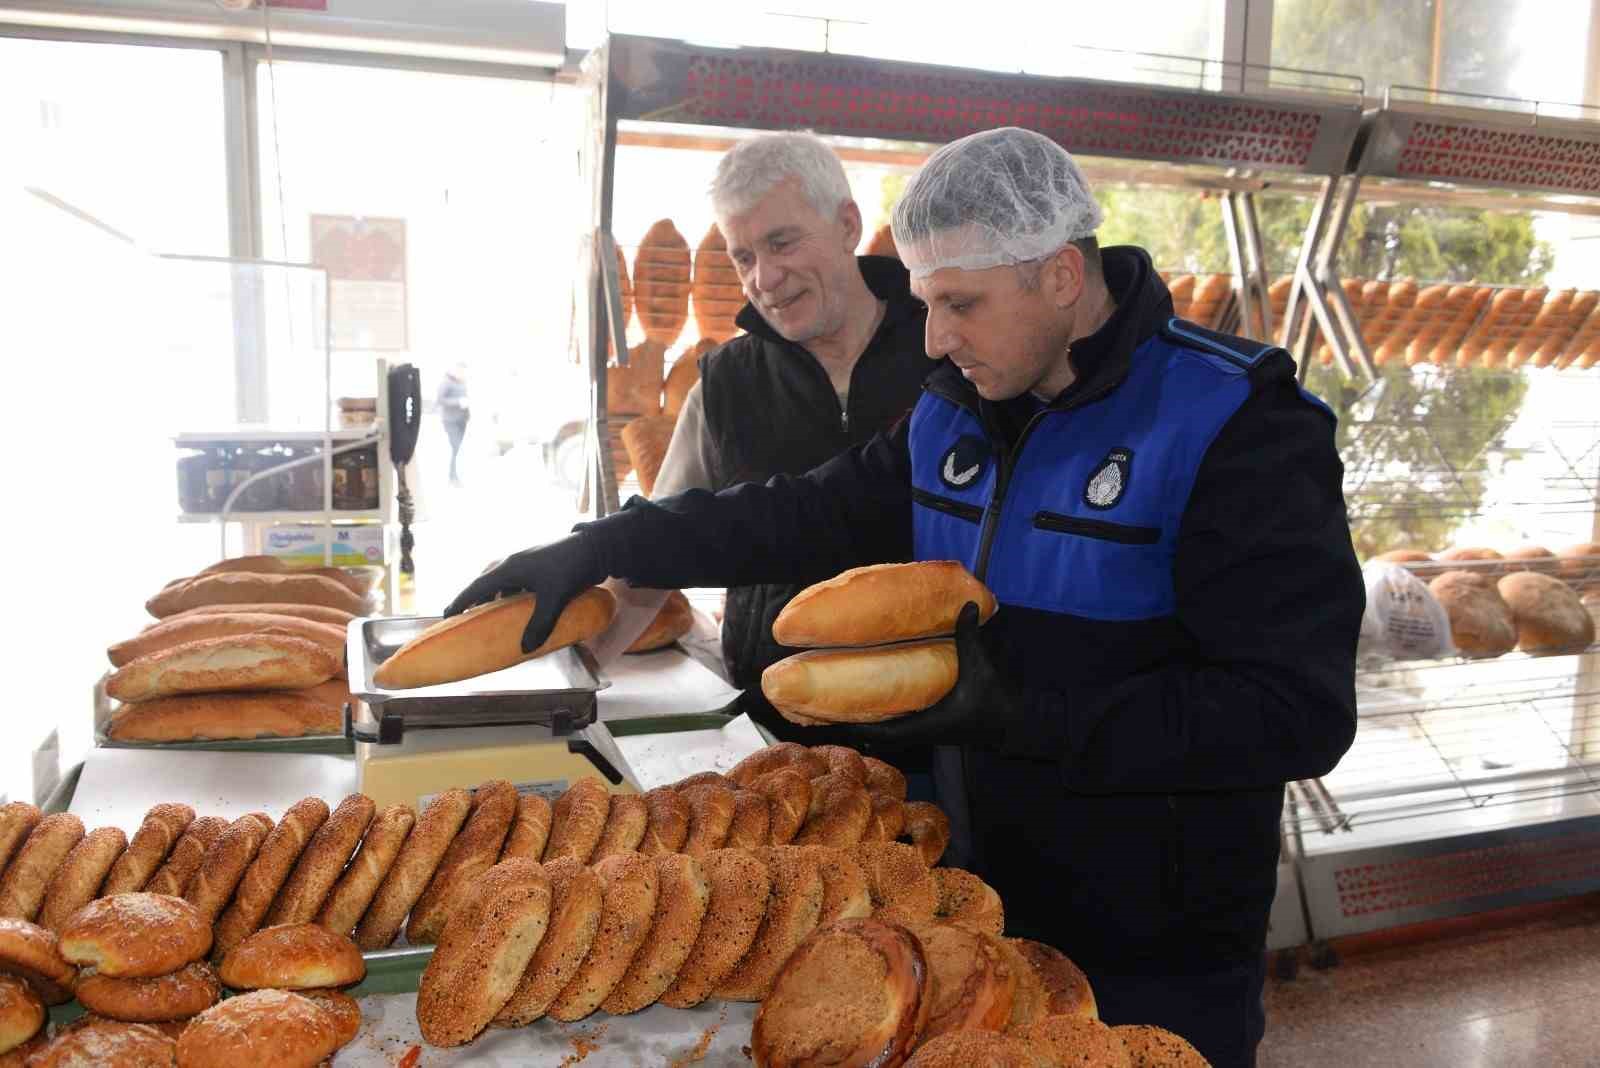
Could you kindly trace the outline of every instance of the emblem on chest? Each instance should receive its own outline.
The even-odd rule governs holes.
[[[1085,487],[1083,499],[1088,506],[1101,510],[1111,509],[1122,499],[1127,490],[1131,476],[1132,451],[1124,446],[1112,449],[1090,475]]]
[[[945,453],[940,463],[939,474],[940,480],[950,489],[964,489],[981,477],[989,456],[989,448],[981,438],[963,435]]]

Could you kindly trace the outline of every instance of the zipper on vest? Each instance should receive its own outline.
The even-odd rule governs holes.
[[[1035,514],[1033,524],[1036,529],[1081,536],[1131,545],[1154,545],[1160,540],[1160,529],[1156,527],[1143,527],[1041,511]]]
[[[978,522],[983,518],[985,509],[980,506],[952,500],[912,486],[911,494],[914,502],[934,510],[974,523]]]
[[[988,567],[1008,485],[1015,467],[1015,463],[1032,431],[1049,409],[1047,408],[1035,413],[1024,426],[1014,445],[1001,456],[993,494],[986,510],[980,537],[976,576],[981,581],[985,581]]]

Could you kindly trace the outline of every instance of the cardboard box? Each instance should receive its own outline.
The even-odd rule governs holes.
[[[263,551],[292,564],[314,566],[322,564],[329,528],[321,524],[276,524],[264,533]],[[333,526],[333,566],[383,565],[385,561],[385,527],[380,524],[354,524]]]

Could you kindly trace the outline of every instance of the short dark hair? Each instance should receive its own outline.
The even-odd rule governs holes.
[[[1103,277],[1103,268],[1100,250],[1096,236],[1090,235],[1068,243],[1079,250],[1084,260],[1086,276],[1096,278]],[[1038,287],[1045,258],[1022,263],[1016,266],[1020,288],[1031,291]]]

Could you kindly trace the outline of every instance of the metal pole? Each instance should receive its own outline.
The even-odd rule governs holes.
[[[1220,198],[1223,226],[1234,277],[1234,287],[1239,319],[1236,331],[1242,335],[1248,335],[1252,329],[1253,315],[1252,281],[1243,247],[1237,212],[1236,193],[1227,190]]]
[[[1245,242],[1245,249],[1252,264],[1254,277],[1259,288],[1257,301],[1260,320],[1260,334],[1254,335],[1264,340],[1270,339],[1274,332],[1273,314],[1270,296],[1271,283],[1254,193],[1245,192],[1240,195],[1241,219]]]
[[[1338,175],[1331,175],[1324,179],[1321,192],[1314,204],[1297,262],[1285,312],[1280,344],[1296,353],[1296,358],[1304,364],[1299,351],[1305,339],[1301,331],[1304,324],[1306,295],[1311,286],[1310,266],[1320,242],[1339,183]]]

